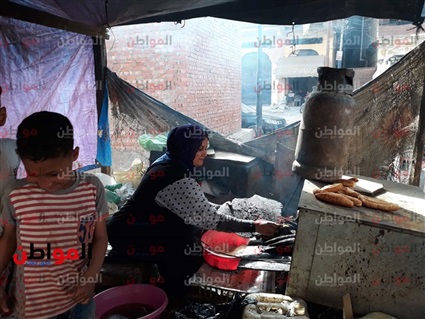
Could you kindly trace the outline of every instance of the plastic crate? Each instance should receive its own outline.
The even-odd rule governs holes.
[[[244,296],[248,294],[247,292],[235,289],[225,288],[214,286],[208,286],[200,285],[198,286],[193,286],[193,297],[194,301],[200,302],[211,303],[224,303],[233,301],[235,297],[238,293]]]

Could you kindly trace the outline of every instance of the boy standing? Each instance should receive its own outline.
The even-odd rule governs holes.
[[[19,158],[16,153],[16,141],[10,138],[1,138],[4,136],[0,136],[0,197],[1,197],[6,186],[9,182],[15,179],[18,168],[20,163]],[[5,125],[7,118],[7,112],[6,107],[2,106],[0,109],[0,127],[3,127]],[[7,129],[5,132],[7,133]]]
[[[17,171],[19,167],[20,162],[19,158],[16,153],[16,141],[10,138],[1,138],[5,135],[0,136],[0,198],[1,198],[6,187],[9,183],[15,180]],[[13,270],[13,265],[11,261],[6,268],[2,274],[0,271],[0,289],[8,290],[12,276]],[[0,108],[0,127],[2,127],[6,124],[7,116],[7,112],[6,107],[2,106]],[[2,240],[3,228],[0,223],[0,251],[2,246],[1,242]],[[2,130],[7,135],[11,133],[6,130]],[[1,214],[1,203],[0,205],[0,216]],[[1,95],[1,86],[0,88],[0,97]],[[0,308],[0,314],[2,313]]]
[[[26,179],[19,180],[6,191],[2,199],[4,232],[0,253],[0,274],[12,257],[16,265],[15,312],[19,319],[80,319],[94,319],[94,303],[93,298],[94,288],[105,256],[107,245],[107,236],[105,222],[108,211],[103,185],[97,177],[76,172],[72,168],[72,163],[78,158],[79,148],[74,146],[73,127],[66,117],[57,113],[44,111],[35,113],[23,120],[17,130],[17,150],[27,173]],[[8,307],[4,304],[5,292],[0,290],[0,300],[3,310]]]

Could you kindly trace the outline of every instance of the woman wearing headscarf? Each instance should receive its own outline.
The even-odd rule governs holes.
[[[187,278],[193,275],[201,266],[203,259],[201,255],[194,256],[188,253],[188,247],[192,247],[199,241],[202,230],[215,230],[229,232],[256,232],[266,236],[272,236],[278,229],[278,224],[267,221],[258,221],[242,220],[218,213],[215,205],[210,203],[205,196],[198,182],[192,177],[195,167],[201,167],[207,155],[208,139],[208,133],[197,125],[184,125],[174,128],[169,134],[167,140],[167,152],[151,165],[143,177],[140,184],[132,196],[120,210],[113,215],[108,225],[108,236],[113,250],[119,255],[130,257],[136,260],[151,261],[157,264],[164,281],[164,289],[170,293],[174,292],[178,293]]]

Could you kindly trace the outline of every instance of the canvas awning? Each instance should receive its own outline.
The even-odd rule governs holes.
[[[416,25],[420,25],[423,21],[424,0],[406,0],[402,1],[386,0],[375,1],[365,0],[303,0],[289,0],[285,1],[267,0],[260,1],[252,0],[163,0],[150,1],[140,0],[92,0],[88,1],[52,0],[1,0],[0,5],[0,15],[12,18],[93,36],[105,36],[105,28],[121,25],[168,21],[179,21],[192,18],[210,16],[220,18],[266,24],[290,25],[293,23],[297,25],[344,18],[355,15],[379,18],[390,18],[411,21]]]

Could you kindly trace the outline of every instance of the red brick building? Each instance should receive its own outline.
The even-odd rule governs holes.
[[[113,28],[107,43],[108,67],[129,83],[176,110],[225,135],[232,133],[241,128],[241,41],[235,22],[213,18],[200,18],[183,21],[181,25],[172,22],[148,24]]]

